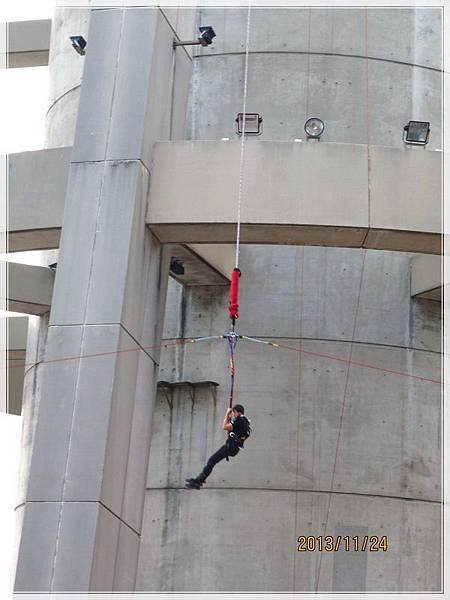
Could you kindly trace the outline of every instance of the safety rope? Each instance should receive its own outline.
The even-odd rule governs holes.
[[[230,376],[230,383],[229,404],[229,408],[232,408],[233,402],[234,393],[235,373],[235,351],[239,336],[235,334],[233,336],[231,333],[226,336],[228,341],[229,348],[230,354],[229,364]]]
[[[69,361],[87,359],[98,357],[116,355],[132,352],[145,352],[152,349],[161,349],[181,345],[191,344],[197,342],[228,339],[228,335],[220,335],[191,338],[179,338],[175,340],[167,340],[160,344],[148,346],[138,346],[117,350],[95,353],[80,354],[76,355],[27,363],[23,358],[14,358],[0,357],[0,370],[6,368],[6,362],[10,369],[18,368],[22,369],[27,368],[29,370],[38,366]],[[361,362],[324,353],[312,351],[278,342],[278,343],[272,341],[259,339],[248,336],[235,334],[239,340],[254,342],[268,346],[295,352],[332,361],[343,363],[354,367],[373,370],[420,381],[443,385],[445,381],[424,376],[386,368],[375,365],[369,363]]]
[[[245,151],[246,131],[246,115],[247,103],[249,51],[250,31],[251,2],[249,2],[247,14],[246,40],[245,51],[244,83],[243,96],[242,119],[242,131],[240,149],[239,178],[237,217],[236,252],[235,255],[235,269],[239,268],[240,237],[241,229],[241,210],[243,190],[243,172]]]
[[[239,265],[241,226],[241,211],[244,182],[244,165],[246,133],[246,114],[247,106],[248,72],[250,32],[251,0],[249,0],[247,14],[245,54],[243,94],[242,113],[242,128],[240,145],[239,178],[237,206],[236,242],[235,257],[235,266],[231,274],[231,279],[229,293],[229,317],[231,321],[230,333],[226,336],[229,344],[230,358],[229,362],[230,378],[230,384],[229,407],[231,408],[233,403],[235,376],[235,355],[236,345],[239,339],[235,332],[235,327],[236,321],[239,317],[239,280],[241,273]]]

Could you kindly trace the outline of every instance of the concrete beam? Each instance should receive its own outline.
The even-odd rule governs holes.
[[[37,266],[33,266],[10,262],[8,265],[8,271],[7,306],[10,311],[36,315],[42,315],[50,310],[54,280],[54,272],[49,268]]]
[[[227,285],[229,282],[229,277],[232,267],[232,263],[234,256],[233,248],[229,245],[199,245],[195,244],[191,245],[176,244],[171,247],[171,256],[181,262],[185,271],[182,275],[178,275],[171,271],[170,273],[173,278],[181,284],[193,286],[206,285]],[[229,264],[229,268],[225,267]]]
[[[12,317],[7,319],[7,347],[9,351],[25,351],[27,344],[28,317],[23,317]]]
[[[51,19],[40,20],[23,21],[7,23],[7,37],[8,41],[7,62],[7,68],[17,68],[43,66],[48,66],[51,29]]]
[[[24,366],[26,362],[27,333],[28,327],[28,316],[24,317],[10,317],[6,319],[7,333],[7,350],[6,354],[8,371],[7,380],[6,409],[8,413],[19,415],[21,414],[23,386],[24,372]]]
[[[55,248],[59,246],[59,240],[64,208],[64,200],[66,192],[72,147],[65,147],[12,154],[8,155],[9,201],[8,228],[8,252]]]
[[[352,144],[323,143],[253,142],[247,144],[244,171],[244,194],[242,204],[241,242],[255,244],[289,244],[357,247],[438,254],[441,248],[441,153],[412,149],[399,149]],[[147,222],[155,235],[164,243],[233,243],[236,235],[236,206],[239,176],[239,142],[179,141],[158,143],[156,147]]]
[[[64,207],[64,199],[67,185],[72,147],[64,147],[9,155],[9,224],[8,247],[10,252],[44,249],[58,247]],[[171,255],[178,257],[185,266],[185,274],[175,278],[182,283],[188,285],[214,285],[227,283],[234,257],[232,247],[213,245],[193,245],[189,246],[175,245]]]
[[[355,144],[266,142],[252,142],[247,145],[244,179],[245,185],[242,207],[241,242],[253,244],[277,244],[357,247],[437,254],[441,252],[441,153],[416,149],[399,149]],[[195,244],[194,253],[201,254],[200,244],[234,244],[236,233],[236,207],[240,145],[236,142],[202,142],[178,141],[156,143],[147,224],[162,243]],[[10,155],[9,173],[10,185],[9,250],[15,251],[58,247],[71,148],[57,148],[48,150]]]
[[[442,302],[443,287],[449,282],[443,282],[442,263],[440,256],[417,256],[412,259],[411,264],[411,296],[419,298]]]

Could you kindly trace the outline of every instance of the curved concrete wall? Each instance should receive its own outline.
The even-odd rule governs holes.
[[[335,248],[244,246],[241,251],[241,313],[239,333],[274,338],[304,351],[298,352],[239,342],[237,397],[247,408],[254,430],[244,452],[229,463],[220,463],[200,493],[183,489],[183,478],[197,474],[209,454],[222,442],[221,419],[227,404],[228,381],[226,343],[189,344],[166,352],[159,379],[188,381],[213,380],[221,383],[216,397],[205,387],[192,396],[186,387],[167,398],[161,393],[154,418],[147,493],[137,586],[138,590],[427,591],[440,590],[440,407],[440,319],[435,303],[410,299],[410,255],[391,252]],[[326,10],[253,10],[249,72],[249,111],[259,111],[264,119],[263,140],[289,141],[302,136],[305,118],[316,114],[326,122],[324,141],[402,146],[402,126],[410,119],[426,119],[432,122],[432,138],[426,152],[439,147],[440,49],[440,11],[420,9]],[[215,139],[234,136],[234,119],[242,104],[243,46],[246,10],[204,9],[199,20],[215,27],[218,40],[195,59],[190,101],[190,138]],[[226,290],[209,288],[184,289],[172,284],[166,312],[166,338],[222,334],[228,327]],[[339,536],[388,535],[388,552],[297,552],[297,536],[325,534]],[[211,193],[214,182],[209,181],[203,193]]]
[[[73,35],[81,35],[87,39],[89,24],[90,11],[86,9],[78,9],[56,8],[52,24],[52,29],[49,60],[50,78],[50,84],[49,107],[46,118],[46,147],[72,146],[73,142],[80,94],[80,88],[85,60],[73,50],[69,37]]]
[[[266,142],[252,142],[246,149],[242,175],[244,183],[241,206],[241,243],[264,243],[360,247],[376,249],[423,252],[439,254],[441,250],[441,152],[416,152],[403,149],[357,144]],[[156,144],[147,220],[152,232],[164,243],[193,242],[233,243],[236,238],[236,229],[240,142],[181,141]],[[208,189],[207,196],[198,190]]]
[[[49,61],[50,75],[50,96],[46,127],[46,147],[73,146],[80,96],[80,87],[83,75],[84,58],[76,53],[71,45],[69,35],[83,35],[88,42],[87,53],[89,45],[88,35],[90,15],[90,9],[57,8],[53,21]],[[167,94],[164,85],[153,90],[155,96],[163,96],[161,101],[167,105],[167,117],[155,125],[157,139],[183,138],[183,132],[185,128],[185,100],[191,72],[190,53],[178,48],[175,60],[176,64],[168,66],[172,71],[169,83],[172,88]],[[151,8],[161,14],[161,23],[158,29],[156,45],[160,44],[165,48],[168,39],[175,38],[191,39],[193,35],[196,11],[192,9],[167,9]],[[154,59],[156,67],[160,69],[161,81],[167,81],[166,65],[164,63],[163,52]],[[104,43],[109,44],[107,35]]]
[[[317,115],[326,123],[322,141],[349,143],[364,143],[402,147],[402,127],[411,119],[430,121],[432,131],[428,149],[441,148],[441,41],[440,9],[393,9],[383,10],[375,9],[287,9],[274,11],[270,9],[254,9],[251,16],[249,69],[247,111],[260,113],[264,120],[262,140],[290,140],[304,137],[303,125],[307,118]],[[217,38],[213,45],[201,50],[195,64],[191,110],[191,136],[195,139],[219,139],[224,136],[235,136],[235,116],[242,108],[246,15],[246,10],[206,9],[201,11],[201,22],[214,24]]]

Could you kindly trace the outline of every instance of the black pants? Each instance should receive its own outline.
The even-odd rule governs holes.
[[[216,464],[224,459],[228,456],[236,456],[239,451],[239,445],[229,440],[222,446],[212,455],[211,455],[199,476],[196,479],[202,484],[210,474]]]

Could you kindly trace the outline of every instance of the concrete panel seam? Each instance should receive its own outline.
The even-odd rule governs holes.
[[[23,507],[27,505],[36,504],[60,504],[64,505],[83,504],[97,504],[102,507],[120,521],[124,525],[139,537],[141,537],[141,533],[136,530],[113,511],[101,501],[89,500],[73,500],[69,501],[47,500],[38,501],[40,500],[33,500],[31,501],[23,502],[15,507],[13,511],[16,511]]]
[[[37,54],[45,52],[48,53],[50,49],[46,48],[41,48],[39,49],[28,50],[18,51],[12,51],[14,52],[8,51],[8,54],[7,52],[8,57],[11,55],[17,56],[26,55],[31,56],[29,55]]]
[[[13,302],[20,303],[26,305],[34,306],[47,307],[47,308],[51,305],[37,302],[35,302],[28,300],[18,299],[10,297],[6,299],[9,301],[7,302],[11,303]]]
[[[63,98],[73,91],[81,87],[81,84],[78,84],[65,92],[60,96],[56,99],[54,101],[50,106],[46,112],[47,117],[49,113],[56,104]]]
[[[107,135],[105,147],[104,158],[103,156],[105,162],[107,159],[108,151],[110,143],[111,126],[116,93],[117,79],[118,72],[121,53],[122,49],[123,35],[125,23],[125,19],[126,9],[121,11],[121,23],[117,53],[115,63],[114,77],[112,93],[110,108],[109,118],[109,122],[107,128]],[[102,188],[103,186],[103,179],[102,181]]]
[[[151,173],[150,168],[139,158],[123,158],[121,159],[107,159],[97,160],[71,161],[71,164],[97,164],[99,163],[107,165],[108,164],[120,164],[135,163],[139,163],[145,170],[149,176]]]
[[[166,16],[164,12],[161,8],[157,8],[162,16],[178,41],[181,41],[179,36],[178,34]],[[184,46],[181,46],[182,50],[183,50],[187,57],[191,62],[193,61],[193,57],[189,54]]]
[[[349,492],[311,489],[289,488],[279,488],[239,487],[234,486],[220,487],[208,486],[207,491],[249,491],[272,492],[281,492],[304,493],[346,496],[354,496],[372,498],[377,498],[397,500],[401,501],[425,503],[439,505],[443,505],[443,501],[421,498],[414,498],[390,495],[356,492]],[[192,494],[192,491],[180,486],[167,486],[163,487],[146,487],[146,491],[156,491],[177,490]]]
[[[119,323],[119,325],[131,339],[135,342],[139,349],[143,351],[151,360],[153,362],[155,366],[159,367],[159,364],[150,354],[127,329],[122,323]]]
[[[67,482],[67,478],[73,430],[76,405],[75,399],[78,393],[81,372],[80,365],[78,363],[77,375],[69,436],[62,490],[62,499],[64,495]],[[121,13],[121,25],[119,42],[115,65],[113,91],[110,108],[107,140],[105,146],[104,160],[106,159],[109,143],[109,136],[110,132],[116,85],[118,68],[124,27],[124,12]],[[50,582],[50,591],[54,582],[62,521],[62,504],[58,519],[58,526]],[[91,255],[89,271],[88,287],[86,293],[86,301],[84,311],[84,320],[87,313],[88,301],[91,285],[95,250],[97,235],[95,234],[91,251]],[[102,196],[106,173],[106,162],[104,165],[98,199],[98,203],[96,219],[96,224],[98,223],[102,202]],[[80,354],[84,345],[85,328],[83,328],[80,343]]]
[[[272,51],[250,51],[249,54],[254,55],[307,55],[324,56],[348,58],[354,58],[362,60],[367,60],[390,63],[433,71],[440,73],[447,73],[447,71],[434,67],[390,59],[381,58],[369,56],[347,54],[343,53],[316,52],[306,51],[289,51],[276,50]],[[245,55],[245,52],[225,52],[227,53],[207,54],[197,55],[193,58],[204,58],[224,56],[236,56]]]
[[[141,351],[148,356],[155,366],[157,367],[161,366],[159,364],[150,354],[128,331],[121,323],[85,323],[79,324],[73,323],[75,324],[52,324],[48,327],[64,327],[62,328],[71,327],[93,327],[114,326],[118,326],[136,343],[137,347],[136,349],[130,349],[130,351],[134,350]],[[111,354],[119,354],[124,352],[124,350],[113,351],[112,349]],[[83,358],[83,355],[76,357],[71,357],[67,360],[71,360],[75,358]],[[95,354],[89,354],[86,356],[95,356]],[[42,362],[45,364],[45,361]]]

